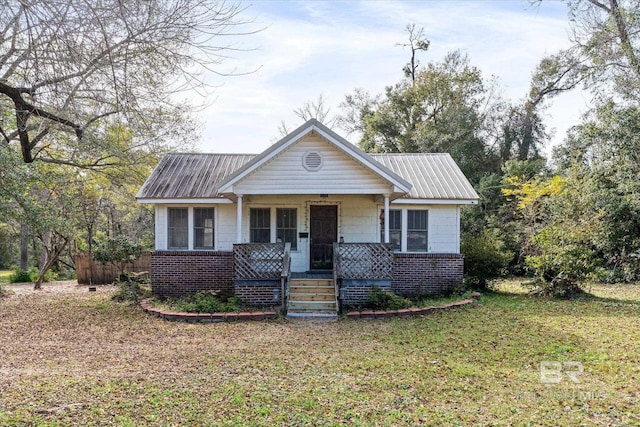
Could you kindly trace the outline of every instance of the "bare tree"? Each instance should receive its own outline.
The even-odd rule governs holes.
[[[338,119],[336,116],[331,114],[331,108],[327,106],[327,100],[324,96],[324,94],[320,94],[316,101],[308,101],[303,104],[303,106],[299,107],[294,110],[294,113],[303,123],[311,119],[315,119],[327,126],[327,127],[332,128],[336,126]],[[286,136],[291,130],[287,125],[283,119],[278,127],[278,132],[281,137]]]
[[[398,43],[397,45],[404,47],[409,47],[411,51],[411,57],[410,61],[403,69],[406,77],[410,78],[413,83],[416,79],[416,72],[420,64],[416,57],[416,53],[419,51],[427,51],[430,46],[430,42],[424,35],[424,27],[416,28],[415,24],[407,24],[405,29],[409,35],[409,39],[408,43]]]
[[[239,4],[213,0],[164,0],[160,1],[120,0],[83,1],[71,0],[0,0],[0,109],[0,149],[18,143],[23,162],[32,163],[36,158],[59,163],[70,163],[79,153],[91,151],[91,145],[98,144],[100,132],[110,123],[124,123],[148,144],[161,138],[163,130],[184,122],[189,106],[176,100],[179,92],[203,86],[202,73],[235,74],[236,70],[222,71],[221,65],[231,52],[240,48],[233,45],[234,36],[251,33],[244,29],[249,22],[239,18],[244,9]],[[96,152],[90,156],[79,156],[89,165],[102,165],[107,161]]]

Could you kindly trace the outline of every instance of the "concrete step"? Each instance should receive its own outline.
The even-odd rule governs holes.
[[[335,296],[334,292],[328,293],[318,293],[296,292],[291,292],[289,298],[290,301],[335,301]]]

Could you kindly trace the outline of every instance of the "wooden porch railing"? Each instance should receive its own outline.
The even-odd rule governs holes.
[[[248,243],[246,244],[233,244],[234,266],[234,276],[236,280],[280,280],[283,272],[285,253],[285,243]]]
[[[394,256],[391,244],[375,243],[336,243],[334,246],[334,276],[338,279],[379,280],[391,280],[393,277],[393,260]]]
[[[334,287],[336,308],[337,308],[339,313],[342,311],[341,302],[339,295],[339,275],[338,273],[340,269],[339,262],[340,264],[339,251],[339,247],[340,243],[334,241],[333,246],[333,281]]]
[[[291,259],[290,254],[291,242],[286,242],[284,248],[283,267],[281,273],[281,309],[284,314],[289,296],[291,269]]]
[[[393,264],[394,256],[393,249],[391,244],[372,243],[341,243],[335,242],[333,248],[333,279],[336,296],[336,303],[341,312],[341,301],[339,297],[339,282],[344,279],[365,280],[392,280],[393,276]]]

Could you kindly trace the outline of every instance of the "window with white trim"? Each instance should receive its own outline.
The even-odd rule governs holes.
[[[214,208],[193,208],[194,216],[194,249],[214,249],[214,231]]]
[[[407,252],[427,252],[428,248],[428,210],[407,210]]]
[[[402,233],[402,210],[389,210],[389,234],[390,242],[394,251],[401,251]],[[381,210],[381,236],[380,241],[384,243],[384,210]]]
[[[293,208],[276,208],[276,242],[291,242],[291,250],[297,250],[297,209]]]
[[[188,249],[188,208],[168,208],[168,249]]]
[[[428,252],[428,210],[413,210],[404,208],[402,209],[389,209],[389,237],[394,251],[419,252]],[[384,242],[384,223],[383,210],[381,210],[380,221],[380,242]]]
[[[269,243],[271,240],[270,208],[250,208],[250,243]]]

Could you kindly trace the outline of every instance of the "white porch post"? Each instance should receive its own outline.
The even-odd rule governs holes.
[[[390,243],[389,224],[389,195],[384,195],[384,243]]]
[[[237,225],[237,232],[236,243],[242,243],[242,207],[243,195],[237,195],[237,217],[236,221]]]

